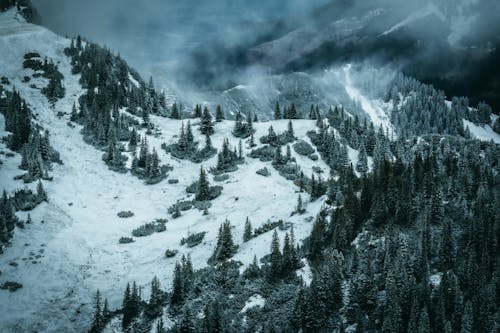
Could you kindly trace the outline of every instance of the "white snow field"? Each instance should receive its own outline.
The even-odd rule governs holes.
[[[249,158],[223,184],[222,196],[214,200],[207,216],[195,209],[185,212],[179,219],[171,219],[166,209],[180,198],[188,197],[185,188],[198,178],[200,165],[171,158],[160,147],[161,143],[171,141],[178,133],[182,122],[158,117],[151,117],[163,132],[159,138],[148,137],[149,143],[156,148],[163,163],[170,163],[174,168],[168,177],[180,179],[178,184],[170,184],[165,180],[155,185],[147,185],[129,173],[121,174],[109,170],[101,160],[102,152],[83,142],[79,125],[74,128],[67,125],[73,103],[83,91],[78,81],[79,77],[72,74],[69,60],[62,51],[71,42],[44,28],[27,23],[12,10],[0,14],[0,74],[8,77],[11,83],[6,89],[15,88],[28,103],[40,124],[50,131],[52,145],[60,154],[64,165],[54,165],[53,181],[43,181],[50,201],[40,205],[30,212],[33,222],[24,229],[17,228],[11,243],[0,257],[0,282],[15,281],[22,283],[23,287],[15,292],[0,290],[0,332],[81,332],[88,329],[92,309],[91,302],[96,289],[109,300],[111,308],[120,307],[124,289],[128,281],[136,281],[147,297],[150,279],[158,275],[164,289],[169,288],[175,262],[184,254],[191,254],[194,266],[203,267],[214,249],[218,227],[227,217],[233,225],[233,237],[240,249],[234,258],[248,265],[256,254],[258,258],[269,253],[271,231],[246,243],[242,242],[243,226],[248,215],[254,228],[270,220],[282,219],[294,223],[296,240],[300,242],[310,231],[313,219],[323,203],[322,199],[307,205],[307,213],[289,217],[296,204],[298,188],[281,176],[268,164]],[[22,69],[23,55],[34,50],[56,62],[64,76],[65,96],[52,108],[39,90],[29,87],[33,82],[40,88],[46,85],[45,78],[34,79],[28,84],[21,81],[24,76],[32,74],[31,69]],[[17,168],[21,158],[17,153],[13,158],[0,155],[4,163],[0,168],[0,189],[10,193],[25,186],[34,188],[36,183],[26,185],[12,177],[23,172]],[[138,238],[132,244],[117,244],[120,236],[130,236],[133,229],[156,218],[168,218],[165,232]],[[216,132],[212,137],[214,146],[220,148],[224,137],[228,136],[232,146],[239,143],[230,133],[233,125],[232,120],[216,124]],[[180,246],[180,239],[190,233],[207,231],[203,243],[193,248]],[[321,161],[313,162],[291,150],[306,174],[310,175],[314,165],[321,167],[328,175],[328,167]],[[293,122],[296,136],[306,140],[306,132],[314,127],[314,121],[298,120]],[[255,139],[267,133],[268,123],[255,123],[256,130]],[[271,123],[278,132],[286,130],[287,121],[275,121]],[[272,172],[270,177],[257,176],[255,171],[265,166]],[[116,216],[120,210],[132,210],[135,216],[125,219]],[[180,251],[175,258],[164,258],[165,249],[176,249]],[[217,163],[215,157],[202,164],[207,168]],[[194,134],[202,145],[204,141],[195,125]],[[4,135],[4,119],[0,116],[0,129]],[[18,212],[18,216],[24,220],[27,216],[27,212]],[[7,148],[1,143],[0,150],[8,152]],[[245,153],[250,150],[244,142]],[[58,111],[65,114],[61,117],[57,116]],[[281,240],[285,233],[280,231]]]

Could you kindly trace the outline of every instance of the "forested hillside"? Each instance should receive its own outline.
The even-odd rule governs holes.
[[[194,333],[231,332],[405,332],[409,333],[468,332],[497,332],[499,327],[500,126],[498,114],[484,102],[471,106],[467,97],[449,97],[433,87],[396,72],[353,65],[331,68],[320,77],[303,73],[280,77],[280,91],[228,103],[210,94],[191,105],[184,96],[168,96],[152,77],[146,80],[115,52],[78,36],[68,40],[29,22],[22,14],[29,6],[6,1],[0,4],[0,177],[3,193],[0,203],[0,331],[5,332],[119,332]],[[294,83],[311,79],[304,91]],[[257,91],[239,86],[238,91]]]

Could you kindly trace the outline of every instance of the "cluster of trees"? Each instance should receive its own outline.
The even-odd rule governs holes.
[[[253,127],[253,121],[258,119],[252,119],[252,115],[249,113],[246,117],[246,122],[243,122],[243,116],[239,110],[235,118],[235,124],[232,132],[234,136],[241,138],[247,138],[251,136],[255,133],[255,129]]]
[[[49,179],[48,171],[51,170],[51,164],[54,162],[61,163],[58,152],[50,145],[49,132],[44,130],[38,125],[32,122],[32,114],[30,109],[17,91],[13,90],[12,92],[5,90],[0,85],[0,112],[5,116],[5,129],[12,133],[7,139],[7,146],[12,150],[22,154],[22,159],[19,167],[27,172],[23,177],[24,182],[31,182],[39,178]]]
[[[5,129],[12,133],[7,142],[9,148],[19,152],[24,145],[28,140],[32,131],[32,125],[31,120],[32,116],[31,111],[24,100],[21,97],[19,93],[15,89],[11,92],[3,89],[3,86],[0,85],[0,112],[5,116]]]
[[[229,144],[229,141],[226,137],[223,141],[221,150],[217,156],[217,163],[215,167],[212,167],[210,171],[215,174],[220,174],[224,172],[231,172],[237,170],[237,165],[243,163],[244,159],[242,144],[241,139],[239,142],[238,149],[237,151],[235,146],[233,150],[232,150]]]
[[[202,108],[200,104],[196,104],[192,113],[188,114],[188,118],[201,118],[202,122],[202,126],[199,127],[203,134],[205,134],[205,130],[201,128],[207,125],[213,128],[209,122],[211,123],[212,116],[207,106],[204,107],[202,112]],[[174,102],[171,109],[169,116],[170,118],[179,120],[185,118],[182,112],[182,105],[178,105]],[[215,122],[221,122],[225,117],[224,113],[221,106],[217,104],[215,115]],[[207,131],[211,131],[210,129]],[[213,133],[209,133],[210,135]]]
[[[36,193],[32,193],[32,191],[26,189],[17,191],[13,196],[9,197],[4,189],[0,202],[0,253],[2,253],[3,246],[9,242],[13,235],[16,225],[21,227],[24,225],[15,214],[16,211],[21,210],[30,210],[37,206],[40,203],[48,200],[47,194],[40,180],[37,185],[37,189]],[[31,219],[28,213],[28,219],[25,223],[30,223]]]
[[[497,145],[436,136],[430,136],[424,144],[413,140],[398,144],[401,152],[393,163],[386,160],[372,173],[363,178],[335,185],[342,188],[342,207],[330,211],[330,222],[325,211],[318,216],[305,247],[305,252],[311,261],[321,263],[328,252],[334,249],[347,254],[344,269],[347,274],[345,278],[350,286],[350,297],[345,309],[349,324],[357,324],[358,331],[439,332],[494,332],[497,301],[491,296],[498,280],[497,244],[498,240],[498,163],[497,158],[499,150]],[[431,277],[440,277],[440,282],[436,283]],[[385,292],[385,298],[379,299],[380,292]]]
[[[186,126],[182,122],[178,141],[169,145],[163,144],[162,147],[167,152],[171,153],[174,157],[182,159],[188,159],[193,162],[199,163],[210,158],[216,154],[217,149],[213,147],[209,132],[210,130],[205,134],[205,143],[204,148],[198,149],[198,142],[194,140],[194,137],[189,119]]]
[[[19,166],[20,169],[27,170],[27,172],[23,177],[23,181],[27,183],[40,179],[50,180],[48,172],[52,167],[52,163],[63,163],[60,159],[59,154],[50,144],[49,133],[46,129],[45,131],[38,125],[31,125],[35,128],[30,135],[27,143],[23,145],[21,152],[22,156],[21,163]]]
[[[464,128],[462,119],[466,119],[478,125],[494,125],[491,118],[492,110],[490,106],[483,102],[478,103],[476,108],[470,108],[468,97],[453,97],[449,106],[447,103],[445,93],[437,90],[431,85],[423,84],[415,79],[399,74],[395,78],[389,88],[385,98],[393,101],[393,110],[391,113],[391,121],[397,128],[400,136],[408,136],[435,133],[441,134],[458,135],[468,137],[469,133]]]
[[[286,131],[277,135],[272,125],[268,128],[268,135],[263,136],[259,139],[261,143],[270,145],[274,147],[280,146],[295,141],[296,139],[293,127],[293,124],[291,120],[289,120]]]
[[[42,61],[39,54],[34,52],[24,54],[23,68],[30,68],[36,72],[33,76],[37,76],[41,75],[49,80],[47,87],[42,88],[41,92],[45,95],[51,104],[54,105],[57,100],[64,97],[65,93],[65,89],[62,82],[64,78],[63,74],[59,70],[57,65],[50,61],[46,58]],[[37,73],[36,71],[41,71],[44,73]]]
[[[231,231],[231,223],[227,220],[221,224],[218,232],[216,246],[212,255],[207,262],[210,264],[212,264],[224,262],[230,259],[237,251],[238,246],[234,244]]]
[[[375,129],[372,124],[347,116],[341,108],[329,109],[324,119],[318,108],[312,107],[311,117],[317,120],[318,130],[308,134],[333,171],[327,181],[322,180],[319,172],[308,178],[298,169],[294,169],[292,178],[301,191],[309,192],[312,199],[327,194],[325,204],[315,219],[311,232],[301,246],[296,247],[293,233],[284,235],[284,244],[281,248],[277,231],[273,232],[270,253],[258,262],[257,257],[240,275],[240,264],[231,260],[237,246],[231,234],[231,225],[227,221],[221,225],[211,263],[218,263],[196,271],[186,263],[177,264],[174,274],[174,283],[169,301],[175,323],[170,332],[213,332],[222,327],[228,332],[324,332],[352,330],[358,332],[400,332],[415,333],[454,332],[496,332],[499,305],[498,288],[500,274],[498,256],[500,240],[499,201],[500,148],[497,144],[468,139],[458,132],[453,116],[442,123],[433,123],[435,130],[419,125],[426,122],[415,121],[413,132],[408,130],[396,140],[390,141],[383,128]],[[268,135],[265,155],[270,152],[274,167],[289,176],[292,163],[282,152],[279,142],[271,147],[274,135]],[[242,308],[251,295],[266,295],[266,305],[242,312]],[[202,168],[197,187],[197,196],[206,197],[210,187]],[[304,260],[312,270],[310,285],[295,274]],[[422,92],[434,107],[441,108],[438,96],[426,88]],[[243,235],[244,243],[257,235],[247,218]],[[348,159],[347,146],[359,150],[358,161],[353,166]],[[368,155],[373,158],[373,169],[368,169]],[[402,94],[406,96],[420,86],[415,86]],[[159,333],[166,330],[159,323]],[[205,316],[201,318],[195,314],[204,312]],[[299,193],[298,210],[302,205]],[[440,132],[454,135],[432,134]],[[419,137],[407,137],[419,133]]]
[[[275,120],[284,119],[298,119],[302,118],[302,116],[298,110],[297,112],[297,110],[294,103],[292,102],[289,108],[286,107],[282,110],[279,104],[279,102],[277,102],[275,106],[274,113],[274,118]]]
[[[123,123],[124,119],[120,117],[119,109],[125,108],[131,114],[142,117],[142,126],[151,129],[150,114],[165,115],[166,103],[164,94],[156,91],[152,79],[146,84],[140,77],[135,70],[131,69],[124,60],[109,51],[93,43],[85,42],[79,37],[72,39],[70,47],[65,49],[65,53],[71,58],[72,70],[73,74],[80,74],[80,84],[87,90],[79,99],[79,110],[75,109],[72,119],[84,126],[83,132],[87,142],[102,147],[108,146],[110,126],[122,129],[125,133],[131,123]],[[128,140],[129,134],[124,138],[120,135],[119,140]]]
[[[133,157],[131,169],[132,174],[137,176],[142,179],[144,179],[147,184],[153,184],[157,183],[166,178],[168,172],[172,167],[165,165],[160,165],[160,159],[156,150],[157,149],[150,150],[146,136],[141,141],[140,146],[137,154],[135,147],[133,150]]]
[[[133,155],[132,168],[131,172],[149,184],[157,183],[166,177],[168,166],[162,166],[157,151],[150,152],[146,139],[140,140],[140,136],[137,132],[136,127],[141,125],[147,129],[147,134],[153,127],[149,114],[166,115],[167,108],[164,94],[156,91],[151,77],[147,85],[140,77],[135,70],[131,69],[123,59],[114,55],[108,50],[91,43],[83,41],[78,35],[77,39],[72,39],[70,47],[66,48],[65,52],[71,59],[73,74],[81,74],[80,83],[87,90],[79,99],[79,109],[75,104],[70,119],[83,125],[84,140],[104,150],[103,159],[110,169],[119,172],[126,172],[126,156],[121,153],[125,151],[124,142],[128,141],[128,146]],[[129,114],[142,117],[142,124],[132,117],[120,111],[124,107]]]
[[[38,13],[32,5],[30,0],[0,0],[0,11],[5,11],[15,6],[16,6],[19,13],[23,15],[27,22],[36,23],[40,21],[40,18]]]

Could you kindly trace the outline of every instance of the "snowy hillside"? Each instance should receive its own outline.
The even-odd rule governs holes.
[[[471,108],[466,97],[447,99],[443,92],[390,69],[349,63],[312,73],[293,72],[259,76],[225,91],[205,93],[159,91],[111,51],[85,40],[64,38],[24,20],[14,8],[0,14],[0,189],[6,191],[0,202],[0,332],[64,332],[209,333],[224,327],[229,332],[300,332],[411,331],[465,331],[475,322],[479,331],[493,331],[498,314],[495,293],[498,276],[498,193],[499,119],[485,102]],[[328,25],[325,38],[342,39],[385,12],[375,10],[362,18]],[[313,40],[304,48],[289,47],[289,39],[309,40],[309,31],[297,31],[275,43],[260,46],[279,60],[288,46],[294,53],[316,47],[321,41]],[[424,16],[439,14],[432,5],[392,27],[387,35]],[[23,194],[35,192],[36,204],[27,207]],[[55,154],[60,160],[42,161],[42,155]]]
[[[235,239],[241,242],[245,220],[248,215],[255,227],[269,220],[283,219],[294,223],[296,236],[299,241],[309,233],[311,226],[309,216],[313,216],[321,205],[321,200],[307,207],[308,214],[289,218],[296,204],[296,197],[288,194],[297,190],[296,186],[273,171],[270,177],[257,176],[254,172],[268,164],[251,158],[224,182],[222,196],[216,199],[207,217],[196,211],[189,211],[173,221],[167,214],[167,208],[188,194],[184,190],[198,175],[200,165],[174,159],[160,148],[161,143],[169,141],[178,134],[181,121],[154,117],[154,123],[158,125],[162,134],[158,137],[148,137],[149,142],[160,152],[161,159],[175,167],[168,177],[179,179],[179,184],[169,184],[165,181],[149,186],[128,174],[120,174],[109,170],[101,160],[102,153],[83,142],[79,126],[73,128],[67,125],[73,103],[82,92],[77,75],[72,75],[69,60],[63,53],[63,48],[69,46],[70,41],[43,28],[26,23],[12,10],[0,15],[0,48],[2,52],[2,72],[27,101],[34,111],[40,124],[50,130],[53,147],[60,152],[64,165],[55,167],[52,181],[43,181],[50,199],[30,213],[35,224],[16,232],[11,246],[0,256],[1,280],[17,280],[24,286],[15,293],[1,291],[0,312],[13,314],[1,321],[2,331],[78,331],[88,323],[90,297],[98,287],[108,296],[112,308],[120,306],[123,288],[128,281],[134,280],[144,287],[154,274],[159,276],[163,286],[169,286],[175,258],[166,259],[164,253],[167,248],[179,250],[179,254],[191,254],[195,267],[204,266],[211,253],[220,223],[227,218],[233,224]],[[39,90],[32,88],[21,79],[32,70],[22,68],[23,55],[33,50],[56,61],[65,78],[66,96],[52,108]],[[131,244],[117,244],[120,237],[129,235],[133,229],[157,218],[168,218],[167,231],[142,238]],[[254,255],[261,257],[268,253],[271,232],[241,245],[235,259],[249,264]],[[5,159],[0,169],[1,184],[9,193],[24,186],[21,181],[12,180],[18,172],[19,156]],[[216,126],[216,132],[212,139],[215,147],[220,147],[224,138],[228,136],[232,146],[237,146],[238,140],[230,135],[233,121],[224,121]],[[180,239],[191,233],[208,231],[202,245],[190,249],[180,245]],[[328,168],[321,160],[315,163],[293,152],[306,174],[310,174],[313,166],[318,165],[328,174]],[[294,122],[296,136],[306,138],[305,132],[314,127],[314,121],[298,120]],[[270,123],[256,123],[256,137],[264,136]],[[117,213],[123,210],[134,211],[134,216],[127,219],[118,218]],[[287,121],[271,122],[279,133],[286,129]],[[215,165],[216,157],[202,164],[207,167]],[[43,254],[39,259],[25,260],[34,256],[30,253]],[[195,135],[199,141],[204,141],[196,129]],[[64,116],[58,117],[57,112],[63,112]],[[2,151],[9,150],[2,144]],[[18,213],[25,219],[26,213]],[[8,265],[15,262],[18,266]]]

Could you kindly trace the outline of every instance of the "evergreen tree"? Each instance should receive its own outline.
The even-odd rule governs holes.
[[[293,140],[295,139],[295,135],[292,122],[290,119],[287,126],[286,136],[291,140]]]
[[[201,118],[202,114],[202,112],[201,105],[197,104],[196,103],[192,116],[194,118]]]
[[[200,130],[202,134],[211,135],[214,133],[214,130],[212,122],[212,117],[207,107],[205,107],[202,114],[201,119],[200,126]]]
[[[272,237],[271,246],[270,262],[269,273],[269,277],[271,280],[275,280],[281,277],[282,269],[282,256],[280,251],[280,247],[278,235],[276,231],[277,230],[275,230]]]
[[[94,315],[90,331],[89,332],[93,333],[100,332],[103,327],[104,322],[103,315],[101,308],[101,299],[99,289],[97,289],[95,297],[95,308]]]
[[[163,318],[161,317],[160,317],[157,322],[155,330],[155,333],[167,333],[167,332],[164,326]]]
[[[366,151],[364,144],[362,144],[358,156],[358,160],[356,164],[356,169],[361,175],[365,175],[367,173],[368,169],[368,162],[367,158]]]
[[[216,110],[216,114],[215,116],[216,122],[220,122],[225,119],[224,114],[220,105],[217,105]]]
[[[181,116],[178,107],[176,103],[175,102],[172,106],[171,111],[171,115],[169,116],[173,119],[181,119]]]
[[[190,311],[189,307],[184,307],[184,310],[180,321],[177,328],[176,332],[181,333],[194,333],[195,331],[195,321],[193,316]]]
[[[249,241],[252,237],[252,227],[249,219],[247,216],[245,223],[243,238],[244,243],[245,242]]]
[[[184,298],[184,283],[182,274],[181,270],[181,266],[179,262],[176,262],[174,270],[172,287],[172,291],[170,297],[170,304],[173,306],[179,305],[183,300]]]
[[[161,313],[161,307],[163,299],[163,291],[161,290],[160,283],[159,279],[156,277],[154,277],[151,283],[151,288],[150,299],[149,301],[145,312],[149,318],[154,318],[160,315]]]
[[[281,110],[279,104],[279,102],[276,102],[276,104],[274,112],[274,119],[277,120],[282,119]]]
[[[194,135],[193,135],[190,121],[188,120],[186,128],[186,139],[188,146],[192,145],[194,141]]]
[[[39,199],[40,200],[44,201],[48,201],[48,197],[46,192],[41,181],[39,180],[37,184],[37,196]]]
[[[217,241],[217,245],[212,256],[210,261],[224,262],[231,258],[235,254],[237,247],[234,243],[232,238],[231,227],[230,223],[227,219],[220,227],[218,236]]]
[[[197,190],[195,198],[198,201],[203,201],[210,200],[210,191],[208,178],[206,173],[202,166],[201,168],[200,166],[200,172],[199,179],[197,185]]]
[[[302,214],[306,211],[305,210],[302,199],[301,195],[299,193],[298,197],[296,209],[296,211],[298,214]]]

